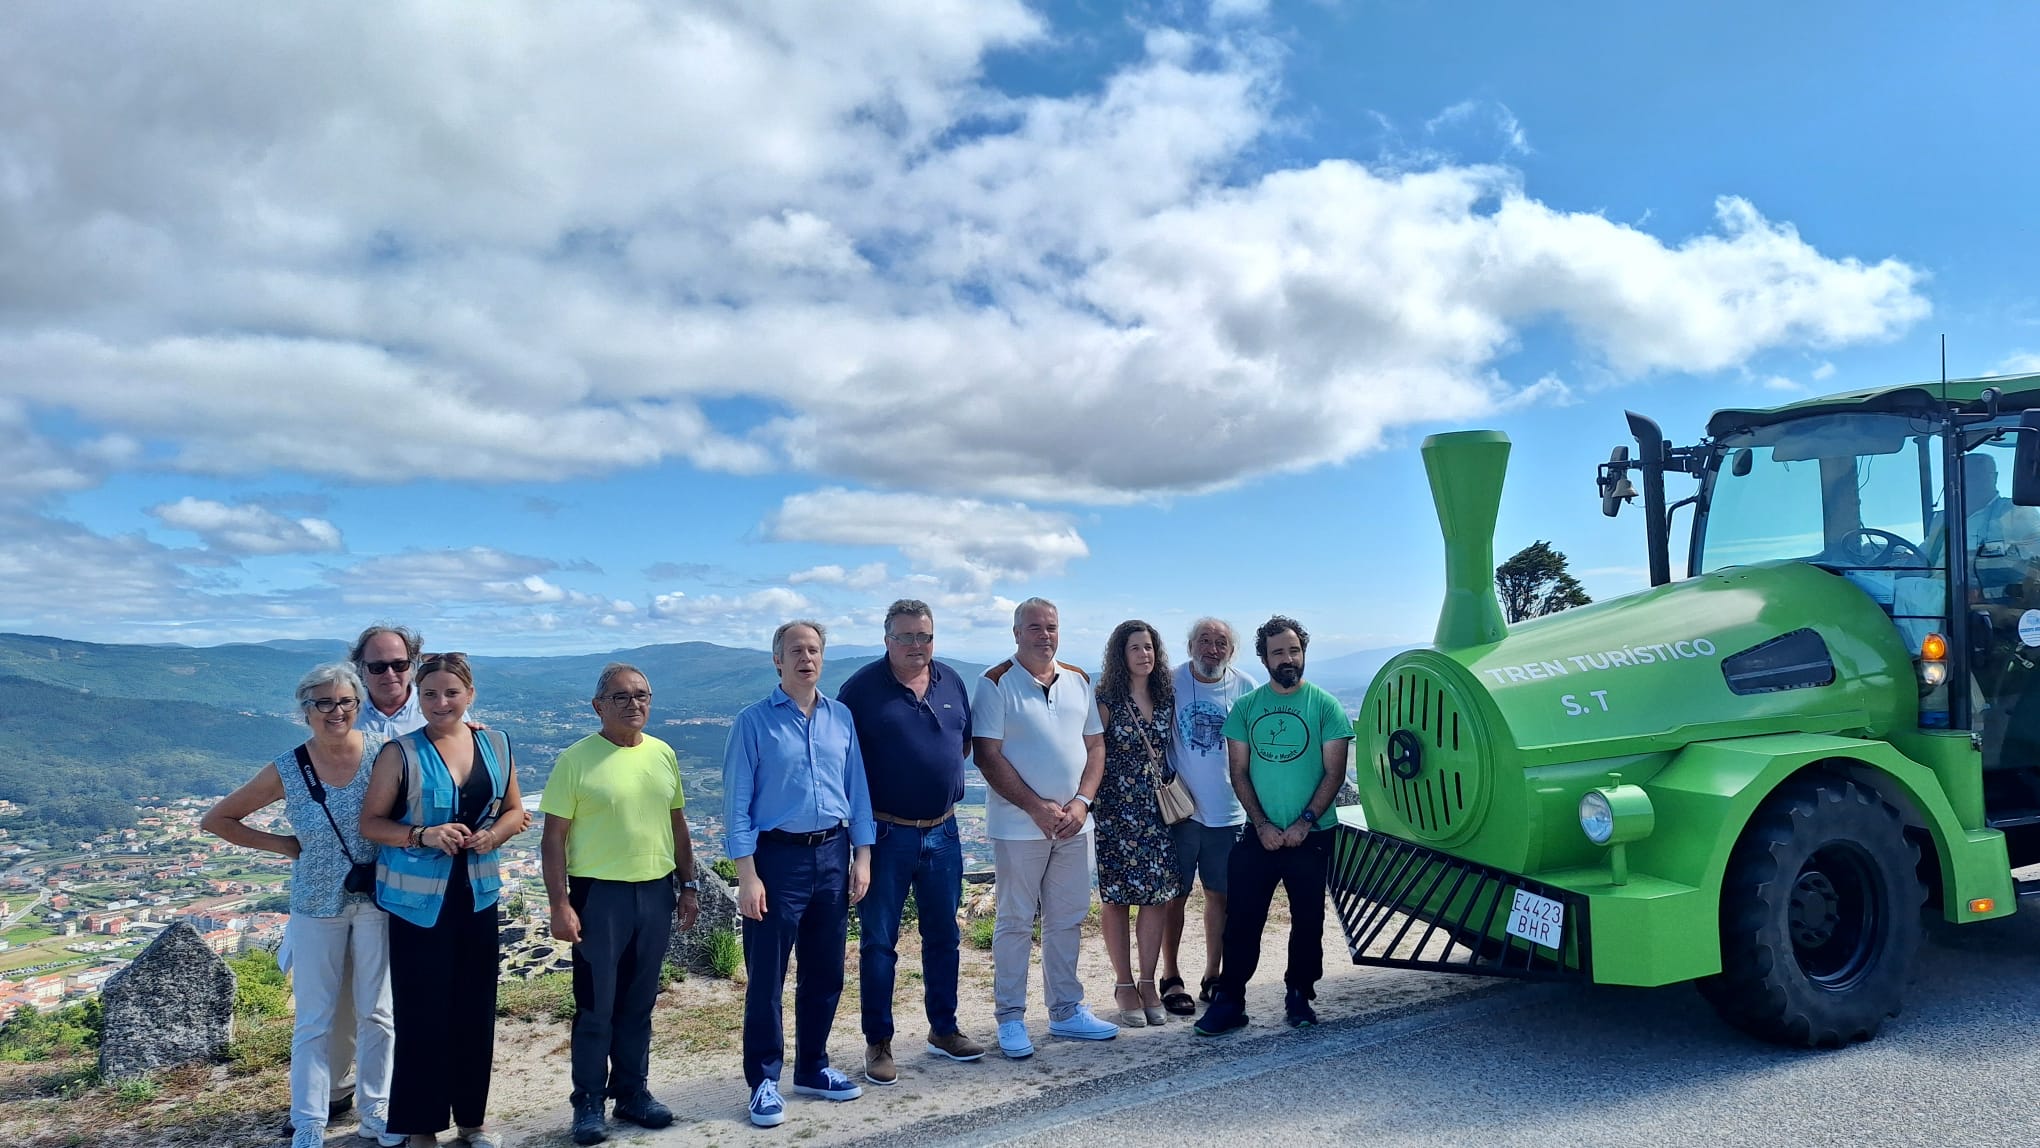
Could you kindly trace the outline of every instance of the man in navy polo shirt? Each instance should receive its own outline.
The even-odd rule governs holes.
[[[837,699],[853,714],[876,822],[869,891],[859,906],[862,1022],[867,1042],[865,1075],[872,1084],[891,1085],[899,1078],[892,1050],[896,947],[906,897],[911,889],[919,915],[929,1052],[958,1061],[978,1061],[986,1050],[959,1030],[956,1018],[960,936],[957,924],[963,861],[953,809],[964,795],[964,763],[970,755],[972,731],[969,698],[959,673],[933,658],[934,628],[931,609],[918,599],[893,602],[884,619],[886,657],[859,668],[842,686]]]

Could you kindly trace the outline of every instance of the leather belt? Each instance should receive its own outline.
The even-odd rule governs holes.
[[[814,832],[790,832],[776,829],[764,830],[759,833],[759,840],[779,844],[812,847],[822,845],[845,830],[841,825]]]
[[[954,813],[953,805],[942,814],[932,819],[916,820],[903,818],[881,812],[874,811],[873,816],[876,820],[908,828],[925,829],[941,825],[952,817]]]

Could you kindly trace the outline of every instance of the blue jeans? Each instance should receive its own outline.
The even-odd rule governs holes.
[[[868,1043],[890,1041],[894,1035],[892,1004],[898,955],[896,947],[906,898],[911,888],[918,909],[926,1012],[933,1035],[956,1033],[960,935],[957,920],[961,897],[962,855],[954,816],[926,830],[880,822],[870,857],[870,883],[860,904],[860,987],[863,1030]]]

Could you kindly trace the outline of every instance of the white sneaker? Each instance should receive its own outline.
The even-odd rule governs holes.
[[[1088,1040],[1107,1040],[1115,1038],[1119,1033],[1119,1027],[1092,1014],[1086,1006],[1080,1004],[1068,1018],[1058,1021],[1052,1020],[1049,1025],[1049,1031],[1052,1036]]]
[[[1034,1051],[1024,1021],[1016,1020],[1001,1022],[998,1026],[998,1043],[1002,1052],[1011,1059],[1023,1059],[1032,1055]]]

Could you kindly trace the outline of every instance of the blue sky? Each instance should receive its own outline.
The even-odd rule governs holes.
[[[575,7],[400,4],[385,10],[31,6],[0,13],[0,628],[92,640],[210,642],[345,635],[381,617],[420,624],[431,643],[487,653],[586,651],[690,639],[757,645],[781,619],[811,614],[867,646],[893,596],[933,601],[946,653],[999,657],[1012,602],[1036,593],[1062,602],[1066,651],[1088,661],[1119,619],[1145,616],[1174,636],[1207,611],[1247,626],[1276,610],[1304,619],[1325,654],[1425,640],[1441,594],[1440,549],[1415,444],[1434,430],[1493,425],[1517,442],[1496,549],[1551,539],[1598,597],[1643,585],[1640,522],[1600,518],[1590,479],[1635,407],[1689,442],[1710,410],[1934,376],[1943,332],[1954,376],[2040,369],[2040,310],[2026,197],[2040,153],[2024,92],[2039,14],[2025,6],[1304,3],[1022,4],[1009,0],[654,5],[615,0]]]

